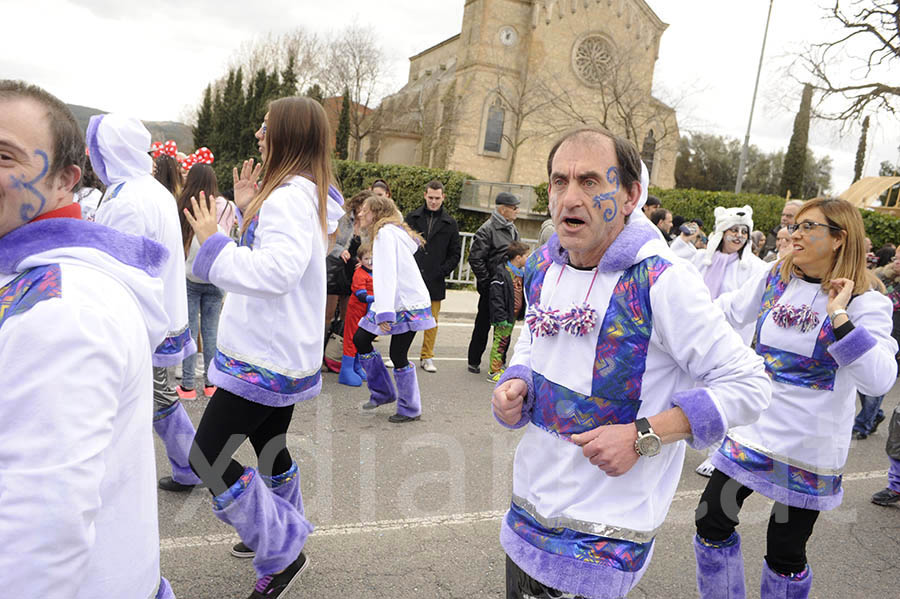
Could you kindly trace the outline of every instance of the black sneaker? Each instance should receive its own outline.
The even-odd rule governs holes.
[[[232,556],[239,558],[251,558],[255,557],[255,551],[242,542],[239,542],[233,546],[230,552]]]
[[[282,572],[278,574],[266,576],[258,580],[254,590],[247,599],[271,599],[282,596],[299,578],[300,574],[308,567],[309,561],[303,553],[301,552],[298,558]]]
[[[872,428],[869,434],[874,434],[877,430],[877,429],[881,422],[885,420],[885,416],[882,412],[882,414],[877,414],[874,420]]]
[[[403,423],[415,421],[420,419],[420,416],[410,417],[399,414],[395,414],[388,417],[388,421],[392,423]]]
[[[889,506],[894,504],[900,502],[900,493],[894,491],[889,488],[885,488],[874,494],[871,499],[871,502],[882,506]]]
[[[480,372],[480,367],[481,366],[477,365],[468,364],[468,372],[475,374],[479,374]]]
[[[856,431],[853,431],[851,436],[853,440],[863,440],[867,438],[868,434]]]
[[[178,483],[171,476],[167,476],[159,479],[158,484],[159,488],[171,492],[190,492],[195,488],[203,485],[189,485]]]

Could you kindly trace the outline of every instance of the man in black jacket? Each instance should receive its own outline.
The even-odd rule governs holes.
[[[446,296],[445,278],[450,275],[459,263],[461,251],[461,245],[458,225],[454,218],[442,208],[444,197],[444,190],[441,181],[433,180],[427,184],[424,194],[424,205],[408,214],[406,218],[407,224],[423,236],[426,242],[415,255],[422,276],[430,295],[432,316],[438,320],[441,302]],[[431,373],[437,372],[433,361],[437,327],[425,331],[420,357],[421,368]]]
[[[495,266],[504,261],[507,247],[511,242],[519,240],[519,234],[514,224],[520,201],[516,196],[506,192],[500,192],[495,199],[495,210],[487,221],[479,228],[475,234],[469,256],[469,266],[476,277],[479,300],[475,322],[468,350],[468,371],[474,373],[479,373],[481,359],[487,344],[489,334],[491,329],[489,285],[493,277]]]

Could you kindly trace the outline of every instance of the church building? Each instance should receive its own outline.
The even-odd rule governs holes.
[[[563,131],[580,126],[604,126],[634,142],[651,172],[651,185],[674,187],[674,167],[679,134],[674,110],[652,96],[651,89],[661,36],[667,27],[644,0],[466,0],[461,33],[411,57],[408,82],[402,89],[384,99],[375,116],[378,124],[366,152],[367,161],[436,167],[466,172],[481,180],[534,186],[546,182],[546,159],[552,145]]]

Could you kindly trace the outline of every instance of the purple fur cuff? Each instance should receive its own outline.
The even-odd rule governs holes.
[[[214,262],[224,247],[233,241],[225,234],[217,232],[206,240],[202,245],[195,258],[192,270],[192,274],[206,282],[209,282],[209,273]]]
[[[185,358],[197,353],[198,349],[195,341],[191,338],[181,350],[175,353],[168,354],[154,353],[152,357],[152,362],[154,367],[168,367],[175,366],[182,363]]]
[[[159,586],[155,599],[177,599],[168,581],[163,577],[161,577]]]
[[[875,339],[865,328],[859,327],[855,327],[853,330],[840,340],[833,343],[829,346],[827,351],[831,354],[839,366],[845,366],[852,363],[875,346],[877,343]]]
[[[526,425],[531,419],[535,401],[533,382],[533,374],[531,369],[523,365],[513,365],[506,369],[496,385],[498,386],[511,379],[520,379],[524,381],[527,387],[527,394],[522,407],[522,416],[516,424],[511,426],[501,420],[494,414],[495,419],[503,426],[510,429],[517,429]]]
[[[652,548],[642,568],[635,572],[627,572],[604,565],[592,563],[543,551],[527,542],[511,529],[504,518],[501,528],[500,542],[510,559],[532,578],[545,585],[557,590],[590,599],[618,599],[627,595],[637,584],[645,572],[652,558]]]
[[[828,511],[836,508],[841,504],[843,495],[843,487],[836,494],[825,496],[815,496],[790,490],[754,476],[753,473],[743,468],[738,464],[730,460],[720,452],[716,452],[710,458],[715,468],[745,486],[773,500],[788,506],[820,511]]]
[[[388,312],[379,313],[375,315],[375,320],[376,324],[381,324],[385,322],[396,322],[396,313],[392,311]]]
[[[693,389],[675,393],[671,399],[672,405],[681,408],[690,423],[691,429],[691,438],[687,441],[689,446],[695,449],[703,449],[723,440],[726,430],[726,424],[718,408],[709,393],[704,389]]]
[[[217,368],[214,360],[209,370],[209,379],[213,384],[249,401],[272,407],[283,407],[314,398],[320,394],[322,386],[321,376],[312,387],[295,394],[284,394],[268,390],[241,379],[222,372]]]

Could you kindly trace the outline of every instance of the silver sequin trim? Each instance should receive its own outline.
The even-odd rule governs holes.
[[[549,529],[564,528],[587,534],[616,539],[642,544],[652,541],[659,531],[661,527],[648,532],[644,531],[638,531],[625,528],[580,520],[563,516],[559,516],[552,518],[547,518],[540,515],[535,506],[525,499],[514,495],[512,501],[519,507],[525,511],[542,526]]]

